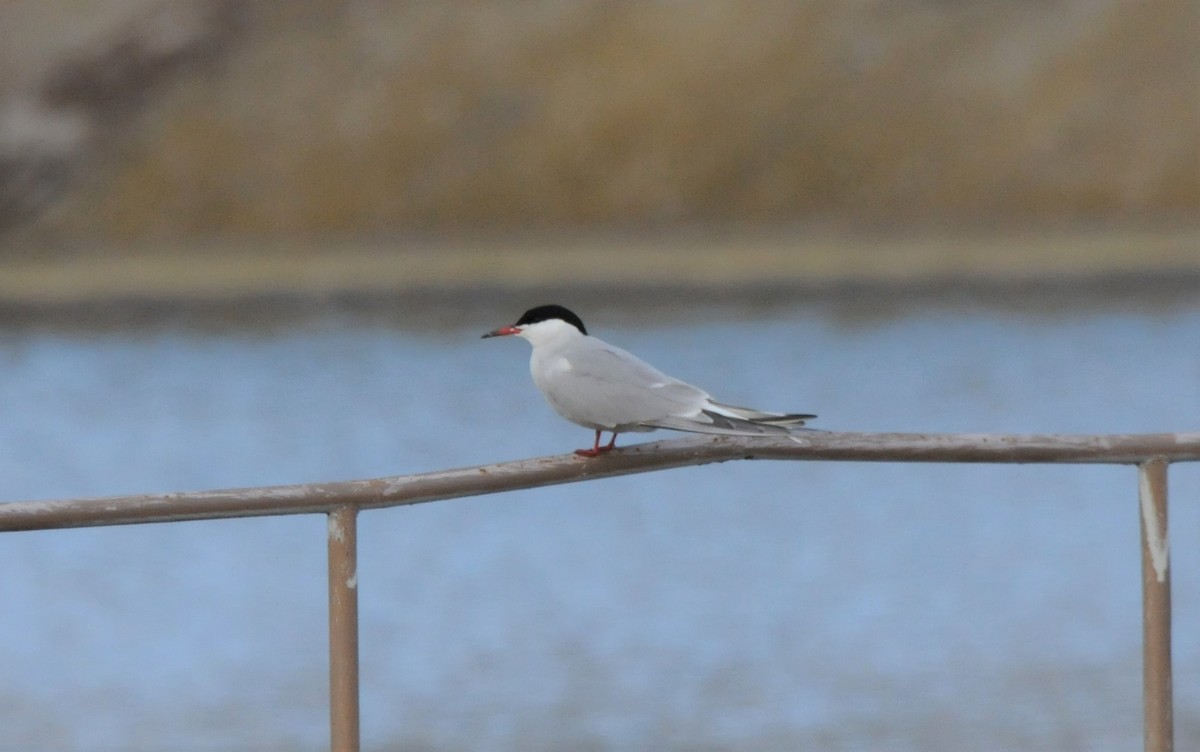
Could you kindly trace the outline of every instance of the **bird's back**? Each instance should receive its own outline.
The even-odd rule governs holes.
[[[535,349],[530,365],[534,381],[547,400],[562,416],[575,423],[599,430],[653,430],[644,425],[675,415],[694,413],[710,398],[706,392],[667,375],[628,352],[590,336],[575,337],[561,346]]]

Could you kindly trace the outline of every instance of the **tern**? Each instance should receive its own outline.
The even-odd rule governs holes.
[[[628,352],[589,335],[580,317],[561,305],[542,305],[526,311],[515,323],[484,334],[483,338],[517,335],[532,344],[530,367],[533,381],[550,405],[565,419],[595,431],[593,448],[576,450],[575,454],[593,458],[614,448],[618,433],[647,432],[662,428],[688,432],[744,436],[787,435],[816,415],[776,413],[718,403],[704,390],[667,375]],[[608,445],[600,446],[603,432],[613,433]]]

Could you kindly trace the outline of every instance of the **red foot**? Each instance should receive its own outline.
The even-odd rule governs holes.
[[[617,434],[613,433],[612,438],[606,446],[600,447],[601,431],[597,430],[595,433],[595,440],[593,448],[575,450],[575,454],[581,456],[590,458],[599,456],[600,454],[611,451],[615,448],[615,442]]]

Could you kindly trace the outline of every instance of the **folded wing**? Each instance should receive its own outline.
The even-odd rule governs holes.
[[[596,346],[575,349],[568,357],[566,367],[547,380],[544,390],[549,401],[565,417],[581,424],[606,430],[650,430],[661,428],[700,433],[736,435],[785,435],[815,416],[806,414],[788,414],[763,411],[714,402],[707,392],[665,374],[624,350],[596,341]]]

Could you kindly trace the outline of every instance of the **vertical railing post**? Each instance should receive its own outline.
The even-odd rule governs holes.
[[[357,509],[352,506],[341,506],[328,513],[328,576],[330,671],[330,717],[331,751],[336,752],[358,752],[360,745],[357,568]]]
[[[1147,752],[1171,752],[1173,748],[1173,712],[1171,646],[1171,605],[1167,497],[1167,461],[1160,459],[1151,459],[1139,464],[1139,499],[1140,503],[1143,598],[1143,667],[1144,747]]]

